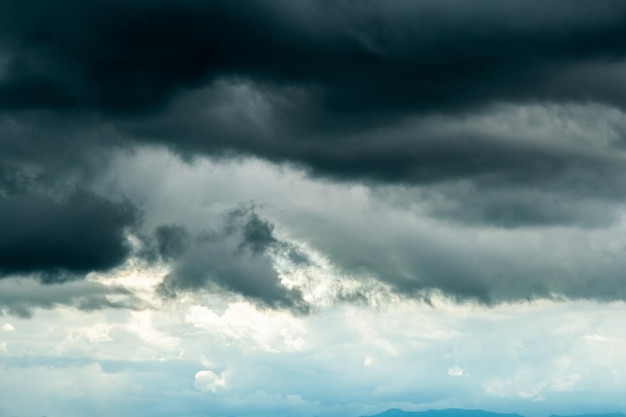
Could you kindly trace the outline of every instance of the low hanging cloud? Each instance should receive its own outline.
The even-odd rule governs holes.
[[[163,296],[173,298],[180,292],[206,290],[223,290],[247,297],[263,306],[273,308],[285,308],[301,313],[307,312],[309,307],[303,299],[299,290],[287,288],[283,285],[275,268],[272,255],[288,256],[300,262],[306,262],[305,256],[289,243],[278,240],[273,233],[273,226],[259,217],[252,208],[232,210],[226,217],[225,223],[220,230],[200,234],[193,238],[184,229],[174,226],[163,226],[156,230],[159,253],[164,260],[173,260],[173,268],[156,290]]]
[[[51,309],[61,306],[70,306],[83,311],[92,311],[106,308],[140,310],[148,307],[146,303],[138,298],[129,290],[121,286],[113,286],[91,281],[79,281],[67,282],[62,284],[44,285],[32,279],[13,279],[0,280],[0,316],[4,313],[24,318],[31,318],[37,309]]]

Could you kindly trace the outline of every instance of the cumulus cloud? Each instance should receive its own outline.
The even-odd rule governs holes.
[[[15,330],[14,326],[9,323],[4,323],[0,328],[1,331],[7,332],[11,332]]]
[[[464,370],[460,367],[458,365],[454,365],[448,369],[448,375],[455,377],[460,377],[464,375]]]
[[[204,370],[196,373],[194,380],[194,386],[198,389],[204,391],[209,391],[215,393],[219,389],[224,389],[226,386],[226,380],[224,374],[224,372],[219,375],[210,370]]]

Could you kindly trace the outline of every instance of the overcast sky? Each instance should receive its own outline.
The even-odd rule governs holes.
[[[0,0],[0,417],[201,417],[357,417],[397,407],[409,410],[458,407],[522,413],[530,417],[626,410],[626,174],[626,5],[623,1],[295,0]]]

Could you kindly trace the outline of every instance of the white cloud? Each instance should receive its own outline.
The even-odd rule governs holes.
[[[596,334],[589,334],[583,336],[584,339],[593,341],[602,342],[610,341],[610,338]]]
[[[454,365],[448,369],[448,375],[456,377],[459,377],[464,375],[464,370],[457,365]]]
[[[206,391],[215,392],[219,389],[225,389],[227,386],[226,378],[225,376],[226,372],[219,373],[219,375],[210,370],[204,370],[196,373],[194,379],[194,386],[198,389],[202,391]]]
[[[474,406],[496,409],[503,399],[519,408],[501,411],[520,411],[525,407],[530,416],[567,409],[557,395],[579,395],[581,389],[606,399],[602,392],[626,389],[626,383],[614,375],[626,374],[626,357],[619,341],[626,338],[620,318],[626,309],[623,304],[565,303],[543,302],[488,308],[457,304],[439,297],[432,306],[407,300],[375,309],[367,305],[340,305],[324,307],[311,316],[294,317],[287,313],[263,310],[243,302],[220,303],[207,297],[207,305],[197,305],[198,297],[165,303],[150,312],[101,311],[88,313],[67,308],[52,310],[31,320],[19,320],[20,332],[4,332],[2,346],[11,346],[10,353],[2,352],[4,364],[27,356],[35,365],[44,360],[62,367],[65,382],[86,377],[82,367],[67,360],[78,357],[104,364],[91,370],[94,391],[100,383],[94,373],[115,376],[115,392],[110,385],[106,390],[114,400],[129,390],[138,398],[156,398],[164,392],[184,391],[188,385],[213,406],[233,410],[246,408],[248,415],[265,415],[249,406],[262,386],[269,416],[285,407],[293,411],[305,403],[310,411],[307,415],[363,415],[399,405],[410,409]],[[585,334],[613,334],[610,354],[602,342],[577,343]],[[566,331],[554,332],[561,324],[577,318],[577,326]],[[22,401],[21,414],[33,414],[37,409]],[[0,370],[0,379],[6,380],[14,375],[11,367]],[[41,379],[53,377],[52,371],[39,369]],[[459,364],[472,363],[471,375]],[[0,392],[0,402],[9,401],[8,393]],[[375,404],[374,408],[357,408],[360,403]],[[156,363],[165,366],[162,379]],[[425,386],[430,390],[427,399],[422,395]],[[450,367],[450,357],[459,362]],[[88,399],[96,394],[85,392]],[[132,408],[135,400],[125,403]]]
[[[222,315],[218,315],[207,307],[196,305],[191,306],[185,316],[185,321],[192,324],[197,329],[225,338],[231,343],[241,344],[253,349],[259,349],[272,352],[288,351],[299,351],[305,349],[307,345],[304,335],[301,321],[294,317],[289,312],[262,311],[248,302],[235,302],[229,304]]]

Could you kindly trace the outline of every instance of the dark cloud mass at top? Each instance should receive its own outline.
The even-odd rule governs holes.
[[[406,119],[434,115],[464,116],[501,103],[599,103],[621,107],[625,104],[623,71],[626,6],[619,2],[556,1],[546,5],[531,2],[395,1],[246,1],[235,3],[224,1],[97,1],[87,4],[67,1],[3,2],[1,13],[3,74],[0,84],[0,107],[7,111],[95,112],[127,138],[166,145],[185,154],[241,153],[302,164],[319,175],[341,179],[419,183],[495,174],[520,178],[519,171],[548,178],[600,167],[605,162],[573,168],[577,163],[565,152],[523,142],[510,143],[480,132],[425,130],[420,126],[406,126]],[[406,130],[397,129],[404,120]]]
[[[533,2],[393,1],[246,1],[235,3],[224,1],[96,1],[88,3],[62,0],[29,2],[7,1],[0,6],[2,75],[0,82],[0,107],[6,111],[79,111],[100,113],[110,123],[139,140],[157,141],[187,153],[241,152],[278,160],[299,162],[329,176],[410,182],[476,174],[512,163],[514,169],[538,157],[557,170],[563,166],[558,155],[549,155],[532,145],[511,149],[497,139],[411,129],[403,132],[381,130],[413,115],[471,113],[497,103],[578,102],[624,106],[623,70],[626,7],[620,2],[557,1],[543,6]],[[233,96],[223,83],[244,83],[260,96],[267,111],[262,120],[265,130],[246,130],[236,123],[252,118],[251,96]],[[175,101],[204,87],[210,89],[176,113]],[[242,108],[234,115],[222,111],[233,102]]]
[[[623,203],[625,165],[623,112],[626,105],[626,4],[621,1],[408,1],[408,0],[15,0],[0,1],[0,272],[3,276],[36,274],[46,282],[82,275],[123,264],[130,252],[125,231],[140,227],[139,207],[92,188],[115,151],[160,144],[186,158],[254,156],[274,162],[298,165],[309,174],[326,180],[421,189],[428,196],[430,215],[443,221],[483,227],[509,228],[571,226],[581,228],[609,227],[620,215],[615,207]],[[195,289],[210,284],[259,300],[269,306],[303,309],[300,295],[279,285],[268,252],[280,248],[292,258],[307,261],[275,238],[269,225],[250,213],[217,236],[198,238],[196,233],[175,226],[161,226],[154,237],[154,251],[175,269],[162,285],[162,292]],[[436,272],[418,287],[435,287],[463,298],[466,292],[482,292],[490,278],[480,273],[481,291],[475,290],[460,269],[452,274],[439,267],[444,260],[404,266],[397,288],[415,287],[414,272],[425,265]],[[525,289],[506,299],[529,298],[551,292]],[[387,278],[384,261],[368,268]]]
[[[158,109],[182,89],[193,88],[219,77],[238,77],[280,85],[292,83],[314,88],[323,113],[393,112],[402,110],[443,111],[496,101],[523,100],[590,100],[624,104],[620,65],[626,49],[623,44],[625,6],[617,1],[604,1],[592,4],[581,1],[556,1],[544,6],[534,2],[392,1],[244,1],[236,3],[225,1],[95,1],[87,4],[71,0],[29,2],[5,1],[2,7],[4,74],[0,95],[3,108],[93,108],[106,112],[132,113]]]

